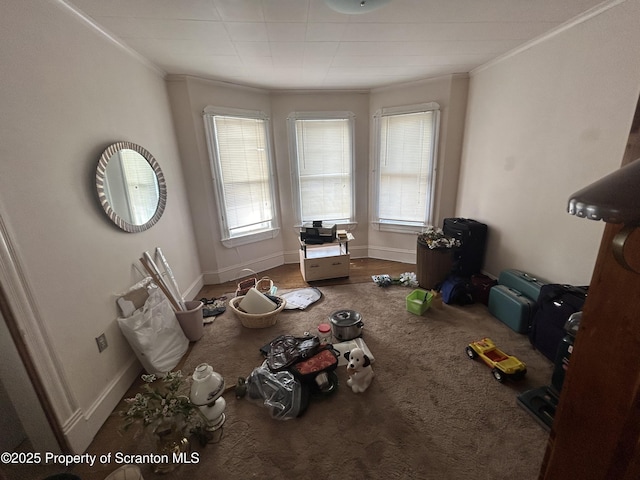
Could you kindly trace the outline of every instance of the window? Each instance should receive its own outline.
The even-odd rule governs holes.
[[[435,102],[407,107],[399,107],[383,109],[376,113],[374,120],[376,132],[374,190],[374,224],[381,229],[411,230],[417,227],[421,228],[431,223],[435,173],[436,153],[439,119],[439,106]]]
[[[299,222],[303,223],[318,220],[344,224],[354,222],[354,195],[353,172],[354,152],[353,141],[354,115],[349,112],[309,112],[291,114],[288,119],[295,206]]]
[[[232,109],[223,109],[215,107],[207,107],[204,112],[204,119],[207,136],[212,169],[217,195],[223,242],[229,247],[276,236],[278,227],[276,215],[275,190],[268,131],[268,119],[264,113]]]

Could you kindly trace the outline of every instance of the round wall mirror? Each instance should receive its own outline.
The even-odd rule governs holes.
[[[127,232],[133,233],[147,230],[159,220],[163,213],[166,203],[166,185],[163,173],[154,157],[141,146],[128,142],[117,142],[107,147],[102,154],[99,160],[96,172],[96,186],[99,200],[106,214],[118,227]]]

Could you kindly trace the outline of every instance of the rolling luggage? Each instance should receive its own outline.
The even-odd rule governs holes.
[[[541,287],[549,282],[533,276],[525,272],[514,269],[508,269],[501,272],[498,279],[498,283],[513,289],[517,290],[534,301],[537,301],[539,297]]]
[[[571,315],[564,328],[566,333],[561,342],[557,353],[555,357],[554,368],[550,386],[544,386],[529,390],[517,396],[517,403],[532,415],[546,430],[550,430],[552,426],[558,404],[566,373],[569,367],[571,357],[574,343],[581,319],[581,313],[578,312]]]
[[[532,320],[531,329],[529,333],[529,338],[532,345],[550,360],[554,361],[559,346],[565,334],[564,327],[566,322],[573,313],[581,311],[587,296],[587,287],[580,287],[558,284],[549,284],[542,287]]]
[[[461,246],[456,249],[454,256],[454,273],[464,277],[468,277],[481,271],[483,264],[486,245],[487,230],[487,225],[471,219],[459,218],[445,218],[443,224],[443,232],[448,236],[460,240]]]
[[[519,333],[525,334],[529,332],[530,322],[534,304],[532,300],[518,291],[502,285],[496,285],[490,289],[488,308],[490,313],[513,330]]]
[[[483,274],[475,274],[471,276],[471,285],[472,295],[474,302],[484,303],[484,305],[488,305],[490,289],[498,283],[497,281]]]

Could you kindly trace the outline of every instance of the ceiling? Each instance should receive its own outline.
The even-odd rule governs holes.
[[[467,72],[536,38],[603,2],[599,0],[395,0],[370,13],[347,15],[332,10],[321,0],[60,0],[120,43],[139,54],[168,74],[183,74],[267,89],[367,89],[443,75]]]

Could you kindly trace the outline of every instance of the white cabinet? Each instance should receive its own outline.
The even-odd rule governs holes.
[[[302,275],[305,281],[311,281],[334,278],[349,277],[350,255],[348,251],[348,242],[354,238],[350,233],[346,240],[337,240],[331,243],[317,244],[307,244],[301,241],[300,256],[300,267]]]

